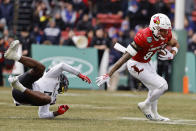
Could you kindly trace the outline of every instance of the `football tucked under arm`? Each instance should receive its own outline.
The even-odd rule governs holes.
[[[169,50],[165,48],[165,49],[160,50],[158,53],[158,59],[163,60],[171,60],[175,57],[174,56]]]

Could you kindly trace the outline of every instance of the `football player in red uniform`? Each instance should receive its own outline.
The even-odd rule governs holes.
[[[168,90],[168,85],[165,79],[157,74],[155,69],[151,62],[151,57],[158,51],[164,50],[165,53],[159,53],[158,58],[161,60],[172,60],[177,53],[179,48],[179,44],[175,38],[172,35],[171,29],[172,29],[170,20],[166,15],[159,13],[152,16],[151,18],[149,27],[143,29],[138,32],[134,38],[134,41],[127,47],[124,55],[117,61],[113,67],[108,73],[97,78],[96,82],[98,86],[99,86],[108,81],[115,71],[118,70],[121,65],[127,62],[127,67],[131,75],[138,79],[149,89],[148,96],[144,102],[138,103],[138,107],[144,114],[149,120],[168,121],[169,119],[158,114],[157,109],[157,103],[160,96],[164,94],[164,92]],[[171,52],[165,48],[167,46],[171,46]]]

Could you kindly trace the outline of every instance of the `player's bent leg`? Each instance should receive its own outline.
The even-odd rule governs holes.
[[[51,101],[51,97],[45,94],[38,91],[35,91],[28,89],[26,90],[25,90],[24,94],[27,95],[31,104],[31,105],[36,106],[41,106],[49,104]]]
[[[32,76],[41,77],[43,75],[45,68],[45,66],[39,62],[29,57],[24,56],[23,55],[19,61],[20,62],[24,65],[30,68],[32,68],[29,72]]]
[[[48,104],[51,102],[51,97],[45,94],[38,91],[34,91],[25,87],[19,82],[18,77],[14,76],[10,76],[8,80],[10,83],[10,85],[16,90],[13,90],[13,96],[15,100],[22,104],[30,104],[36,106],[40,106]],[[18,94],[20,95],[22,96],[18,96]]]

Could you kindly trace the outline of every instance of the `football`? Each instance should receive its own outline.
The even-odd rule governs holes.
[[[167,55],[167,52],[163,49],[159,51],[158,54],[158,55],[162,55],[163,56]]]
[[[159,51],[158,54],[159,56],[159,54],[164,56],[167,55],[167,51],[164,50],[167,49],[168,51],[172,51],[171,50],[172,47],[169,45],[167,45],[167,46]]]

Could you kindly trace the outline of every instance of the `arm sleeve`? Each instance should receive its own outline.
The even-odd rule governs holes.
[[[46,73],[44,77],[55,78],[56,78],[64,71],[68,72],[77,76],[80,72],[78,70],[71,66],[65,63],[61,63],[57,65],[52,68]]]
[[[54,112],[49,111],[50,104],[46,104],[48,105],[40,106],[39,107],[38,114],[40,118],[54,118],[55,117],[53,113]]]

